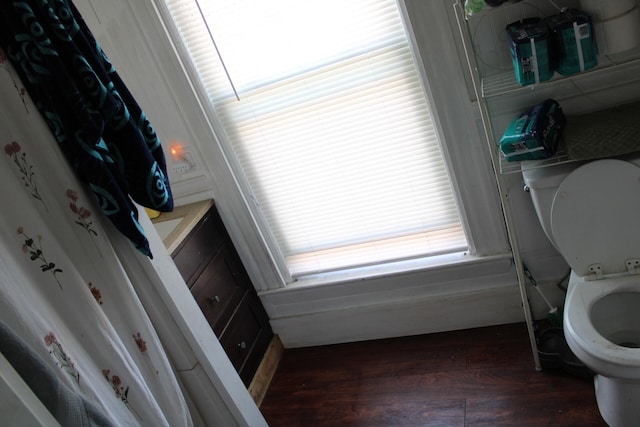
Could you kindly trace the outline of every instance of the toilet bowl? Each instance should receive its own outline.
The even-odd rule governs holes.
[[[640,418],[640,276],[621,276],[605,280],[605,287],[598,280],[587,281],[572,274],[566,299],[563,323],[567,342],[577,358],[597,374],[594,380],[596,398],[601,415],[610,426],[637,426]]]
[[[539,168],[532,162],[523,162],[523,176],[532,198],[536,212],[547,236],[572,269],[564,308],[563,327],[567,343],[578,359],[596,373],[594,382],[598,407],[603,418],[611,427],[637,426],[640,420],[640,224],[640,156],[617,160],[609,159]]]

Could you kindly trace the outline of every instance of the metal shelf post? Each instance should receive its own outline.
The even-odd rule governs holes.
[[[464,14],[464,7],[461,0],[457,0],[454,5],[457,22],[464,50],[478,104],[486,140],[489,146],[493,168],[498,188],[509,241],[515,266],[519,289],[527,328],[535,366],[536,370],[542,370],[540,362],[533,324],[533,318],[526,288],[526,277],[524,273],[524,265],[521,258],[517,233],[515,227],[514,217],[504,178],[500,172],[500,162],[499,155],[495,147],[494,136],[490,115],[482,91],[482,83],[475,57],[475,53],[472,38]]]

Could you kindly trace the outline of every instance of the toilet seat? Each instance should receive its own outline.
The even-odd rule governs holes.
[[[595,273],[607,275],[628,272],[627,261],[640,263],[640,168],[631,163],[619,160],[608,159],[591,162],[581,166],[567,176],[559,186],[552,203],[551,214],[551,228],[558,249],[574,272],[582,277]],[[616,209],[622,205],[625,209]]]
[[[622,276],[614,278],[604,279],[602,283],[597,281],[587,281],[583,278],[572,275],[570,279],[565,308],[563,312],[563,326],[567,343],[576,356],[584,363],[595,372],[613,378],[626,378],[640,381],[640,349],[619,346],[602,335],[594,326],[591,315],[591,308],[598,300],[611,294],[637,291],[640,284],[639,276]]]

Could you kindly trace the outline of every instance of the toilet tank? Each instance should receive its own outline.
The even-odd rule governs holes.
[[[549,165],[539,166],[543,162],[537,161],[525,161],[521,166],[524,183],[529,191],[535,210],[543,230],[553,246],[557,248],[551,229],[551,213],[552,205],[557,189],[565,178],[574,170],[585,162],[577,162]]]
[[[528,189],[537,215],[541,225],[547,237],[556,249],[559,249],[552,232],[551,221],[551,214],[553,201],[558,188],[563,181],[568,176],[575,170],[590,161],[578,161],[550,165],[543,160],[535,160],[521,162],[521,167],[524,183]],[[620,156],[619,159],[626,161],[640,167],[640,152],[636,152],[625,156]]]

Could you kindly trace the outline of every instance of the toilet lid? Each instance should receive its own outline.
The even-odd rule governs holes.
[[[589,274],[591,265],[600,264],[602,274],[613,274],[627,271],[627,260],[640,259],[640,168],[631,163],[619,160],[606,159],[588,163],[578,168],[566,177],[560,185],[553,201],[551,215],[552,232],[558,249],[575,273],[581,276]]]

